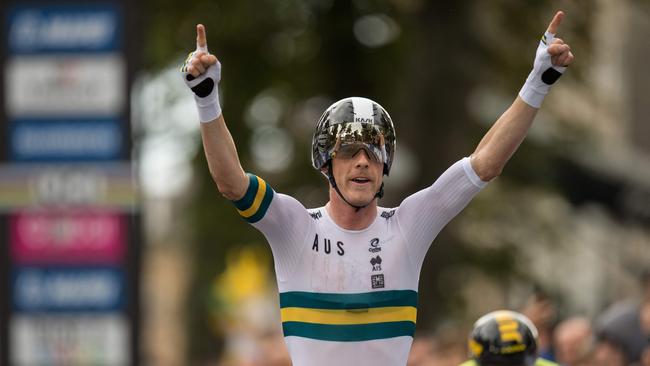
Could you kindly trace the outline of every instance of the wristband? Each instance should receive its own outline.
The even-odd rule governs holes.
[[[201,51],[207,54],[207,47],[197,47],[196,51],[190,54],[181,68],[181,72],[185,83],[193,92],[200,120],[203,124],[216,119],[220,116],[222,112],[219,101],[218,85],[221,75],[221,64],[219,61],[215,64],[208,67],[204,73],[196,77],[187,72],[187,66],[194,60],[196,52]]]
[[[519,94],[523,101],[535,108],[540,108],[543,100],[550,88],[565,71],[567,67],[558,66],[554,66],[551,60],[551,56],[548,52],[548,48],[554,39],[554,35],[546,31],[541,40],[537,49],[533,68]]]

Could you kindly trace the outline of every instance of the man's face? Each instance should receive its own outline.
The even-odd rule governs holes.
[[[369,153],[359,145],[352,145],[341,149],[332,160],[332,165],[333,173],[336,183],[344,197],[352,204],[360,206],[368,204],[372,200],[382,184],[383,172],[383,163],[371,153]]]

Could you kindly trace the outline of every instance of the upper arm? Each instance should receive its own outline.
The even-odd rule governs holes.
[[[406,198],[396,211],[396,220],[406,240],[414,264],[420,266],[431,243],[443,227],[461,211],[486,184],[477,175],[471,166],[469,158],[464,158],[451,166],[430,186]]]
[[[297,264],[304,246],[306,237],[313,224],[306,208],[294,198],[290,196],[276,193],[263,179],[249,173],[249,186],[243,198],[234,202],[240,216],[264,234],[273,252],[277,275],[281,278],[286,277]]]

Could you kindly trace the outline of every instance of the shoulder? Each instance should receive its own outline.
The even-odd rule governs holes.
[[[283,220],[284,217],[293,220],[299,219],[302,217],[308,218],[307,209],[297,200],[293,197],[285,194],[275,192],[273,188],[262,178],[248,172],[249,184],[245,195],[240,199],[233,202],[236,207],[239,214],[248,222],[253,224],[262,221],[262,219],[274,217],[271,221]]]
[[[538,358],[536,361],[535,366],[560,366],[560,365],[554,362],[549,361],[541,358]]]
[[[396,211],[396,208],[390,208],[378,207],[378,218],[384,219],[388,221],[393,217]]]
[[[317,221],[321,220],[323,216],[323,212],[325,209],[325,207],[318,207],[320,208],[315,208],[307,209],[307,211],[312,219],[316,221]]]

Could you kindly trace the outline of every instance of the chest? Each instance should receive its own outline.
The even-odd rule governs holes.
[[[360,233],[351,233],[319,227],[307,239],[301,260],[301,269],[300,274],[305,277],[295,279],[300,283],[300,287],[316,292],[361,292],[411,287],[412,283],[411,267],[406,245],[399,234],[387,225],[376,230]]]

